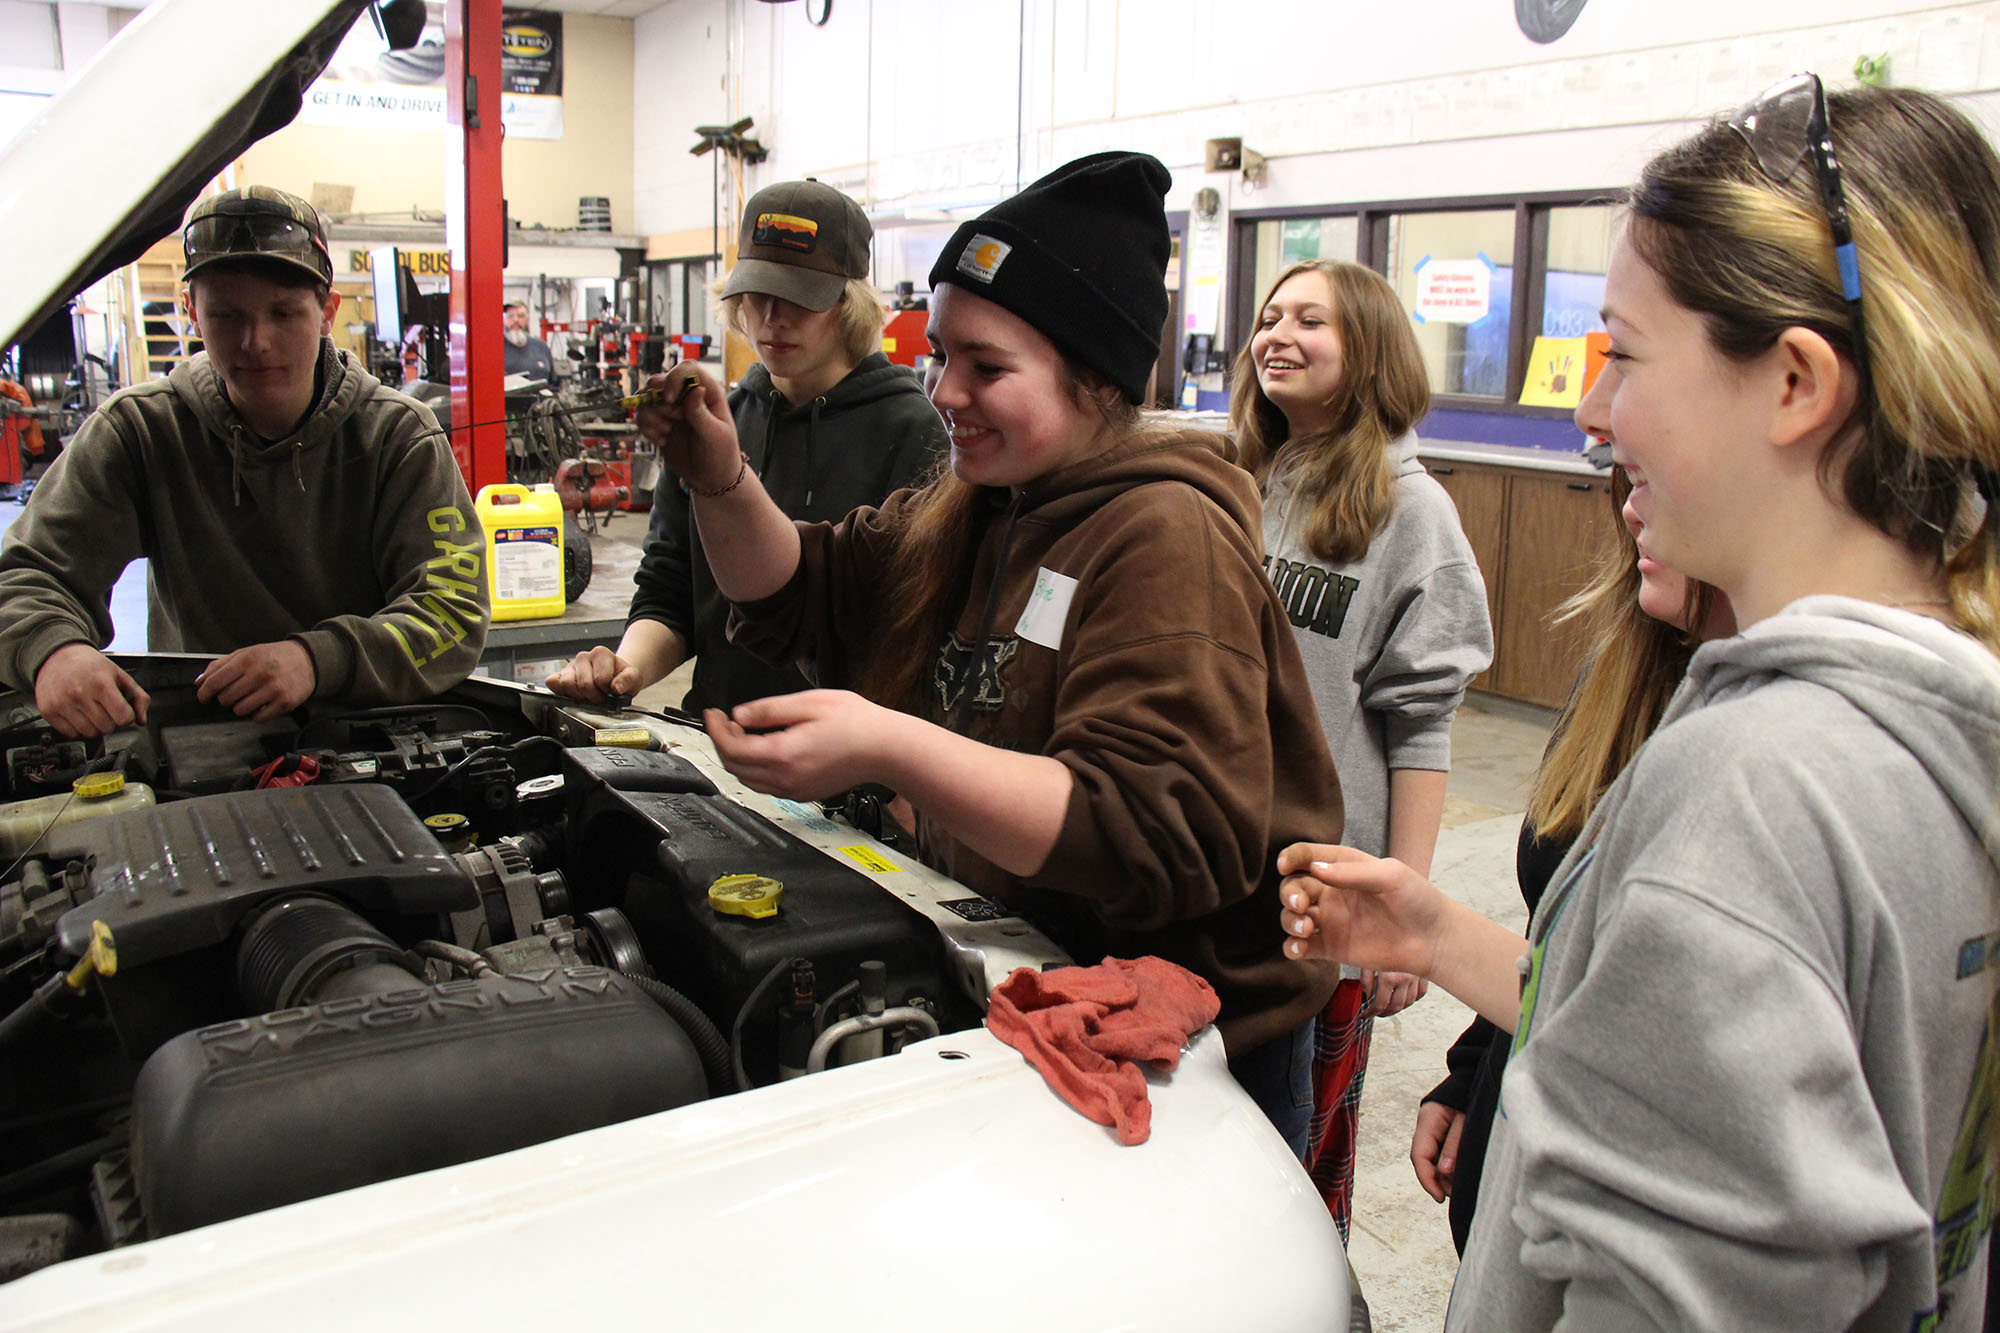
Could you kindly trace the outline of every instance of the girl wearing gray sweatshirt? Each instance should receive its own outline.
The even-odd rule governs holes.
[[[1491,662],[1493,643],[1484,583],[1451,499],[1419,462],[1414,427],[1430,408],[1428,376],[1409,320],[1388,281],[1359,263],[1319,260],[1295,264],[1280,274],[1262,303],[1255,333],[1238,357],[1232,391],[1231,432],[1236,458],[1261,483],[1266,573],[1283,601],[1312,686],[1318,716],[1339,773],[1346,810],[1342,843],[1428,871],[1442,818],[1453,717],[1471,679]],[[1360,1101],[1374,1017],[1394,1014],[1424,994],[1422,978],[1350,967],[1318,1020],[1313,1057],[1314,1111],[1306,1163],[1344,1239],[1349,1232]]]
[[[1289,949],[1423,972],[1514,1035],[1483,1187],[1446,1325],[1455,1329],[1825,1328],[1955,1330],[1980,1328],[1993,1201],[1994,979],[2000,957],[2000,483],[2000,162],[1978,128],[1946,100],[1904,88],[1827,94],[1804,74],[1658,157],[1642,173],[1606,281],[1611,361],[1576,413],[1582,429],[1608,439],[1634,485],[1625,507],[1644,554],[1725,591],[1743,632],[1700,648],[1656,732],[1605,796],[1551,883],[1524,939],[1452,902],[1408,868],[1336,846],[1300,845],[1281,854]]]

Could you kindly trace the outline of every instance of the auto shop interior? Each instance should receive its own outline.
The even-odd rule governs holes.
[[[508,724],[377,725],[296,714],[258,788],[314,763],[326,786],[400,776],[394,812],[357,795],[352,820],[422,819],[425,872],[479,889],[456,907],[404,871],[381,871],[363,911],[459,922],[458,936],[281,915],[233,891],[211,939],[142,892],[132,855],[116,930],[127,984],[59,881],[117,861],[109,841],[52,861],[98,751],[37,727],[33,692],[0,693],[0,977],[8,1076],[18,1081],[91,1048],[48,1097],[0,1103],[0,1327],[165,1326],[271,1316],[335,1327],[482,1312],[506,1326],[576,1310],[643,1310],[697,1327],[775,1328],[779,1310],[845,1325],[1416,1329],[1442,1327],[1460,1260],[1446,1212],[1412,1172],[1412,1129],[1473,1011],[1436,984],[1365,1038],[1345,1243],[1310,1177],[1247,1102],[1174,1097],[1222,1055],[1151,1073],[1153,1144],[1129,1148],[1075,1114],[1078,1148],[1030,1135],[1031,1177],[980,1126],[1061,1107],[1032,1073],[1006,1109],[916,1080],[753,1109],[811,1062],[830,1089],[863,1060],[944,1043],[989,1081],[1012,1050],[969,1050],[980,1012],[906,986],[916,945],[882,946],[894,980],[767,943],[721,983],[720,1075],[753,1094],[578,1122],[417,1093],[384,1101],[382,1137],[441,1137],[410,1126],[507,1122],[438,1157],[400,1146],[368,1173],[288,1195],[256,1184],[350,1151],[313,1130],[247,1149],[265,1120],[333,1085],[301,1082],[140,1108],[179,1039],[349,1004],[323,973],[383,967],[361,929],[440,991],[498,985],[509,954],[612,968],[625,949],[663,983],[711,966],[674,908],[598,911],[574,858],[627,882],[669,880],[695,863],[672,835],[629,867],[629,825],[695,799],[775,822],[794,857],[922,880],[925,910],[982,900],[921,868],[883,813],[754,796],[703,758],[675,758],[698,653],[625,698],[572,706],[543,687],[582,653],[620,648],[657,503],[689,501],[638,420],[649,380],[689,363],[727,390],[760,360],[719,300],[771,185],[814,179],[859,208],[886,361],[917,381],[933,373],[933,269],[961,229],[1074,158],[1119,149],[1165,164],[1166,304],[1144,415],[1227,436],[1235,382],[1278,280],[1313,260],[1352,261],[1387,281],[1429,381],[1416,458],[1453,506],[1483,594],[1491,642],[1456,709],[1430,877],[1448,896],[1525,933],[1515,854],[1532,782],[1587,649],[1563,611],[1622,532],[1610,451],[1575,422],[1611,348],[1602,312],[1625,189],[1652,156],[1802,69],[1836,88],[1925,88],[2000,134],[2000,2],[1445,0],[1422,6],[1139,0],[296,0],[253,6],[205,0],[0,0],[0,339],[0,533],[32,514],[38,485],[105,404],[204,354],[186,296],[183,219],[199,199],[265,186],[306,199],[323,223],[337,351],[435,416],[484,526],[491,618],[471,684]],[[605,1102],[644,1109],[643,1053],[582,1065],[548,1026],[465,1062],[465,1080],[534,1102],[595,1081],[628,1079]],[[1051,944],[1002,918],[940,926],[938,975],[991,983]],[[108,593],[111,660],[150,660],[147,561],[133,560]],[[723,878],[774,884],[777,872],[715,860],[706,903],[731,930],[770,930],[776,899],[718,903]],[[258,1008],[224,994],[260,947],[296,956]],[[564,851],[538,815],[495,837],[491,811],[568,809]],[[239,744],[216,720],[178,728],[176,754]],[[220,1144],[165,1162],[203,1115],[226,1120]],[[156,812],[230,791],[156,779]],[[434,1048],[415,1045],[355,1078],[413,1076]],[[148,687],[156,712],[195,688],[166,664]],[[167,854],[171,883],[199,872],[205,833]],[[571,758],[509,769],[529,731]],[[485,773],[454,814],[417,800]],[[833,1250],[773,1283],[765,1263]],[[216,1069],[223,1037],[174,1057]],[[814,869],[789,860],[798,911]],[[1092,1192],[1102,1213],[1050,1216]],[[225,1171],[240,1201],[197,1184]]]

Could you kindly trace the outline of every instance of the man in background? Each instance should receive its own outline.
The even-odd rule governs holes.
[[[526,302],[512,299],[502,308],[506,341],[504,349],[506,376],[522,375],[553,385],[555,376],[553,356],[547,343],[529,333],[529,312]]]

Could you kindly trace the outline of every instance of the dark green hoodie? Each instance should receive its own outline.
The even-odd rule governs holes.
[[[801,521],[836,521],[858,506],[878,504],[893,491],[921,482],[946,448],[945,428],[914,374],[877,353],[864,359],[826,394],[794,407],[776,390],[763,364],[753,364],[728,398],[740,445],[769,495],[788,516]],[[806,689],[809,683],[796,667],[772,665],[725,640],[728,605],[719,592],[693,525],[689,500],[669,473],[657,491],[629,620],[657,620],[680,633],[697,659],[685,708],[732,707],[743,701]]]
[[[130,560],[149,559],[151,650],[217,653],[288,638],[305,646],[317,671],[316,697],[337,697],[368,706],[426,698],[466,677],[480,659],[488,619],[483,535],[450,449],[427,408],[387,387],[323,339],[317,404],[297,433],[270,445],[256,438],[233,410],[204,352],[181,364],[168,376],[118,393],[91,417],[42,480],[0,548],[0,682],[28,692],[48,655],[70,642],[103,646],[110,641],[109,590]]]

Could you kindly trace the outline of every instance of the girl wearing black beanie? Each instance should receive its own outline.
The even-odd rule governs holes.
[[[718,586],[733,604],[732,640],[775,661],[803,661],[821,688],[704,715],[722,762],[753,788],[807,800],[873,781],[912,802],[926,863],[1039,924],[1080,963],[1152,954],[1186,966],[1216,988],[1232,1070],[1298,1150],[1310,1115],[1310,1022],[1335,985],[1331,965],[1286,960],[1277,923],[1276,849],[1340,818],[1339,788],[1286,614],[1262,572],[1261,520],[1254,482],[1220,456],[1213,433],[1143,426],[1138,416],[1167,310],[1166,168],[1145,154],[1102,153],[1067,164],[958,230],[932,270],[930,395],[951,433],[951,472],[834,524],[793,523],[772,504],[740,456],[719,385],[640,412],[639,424],[687,486]]]

